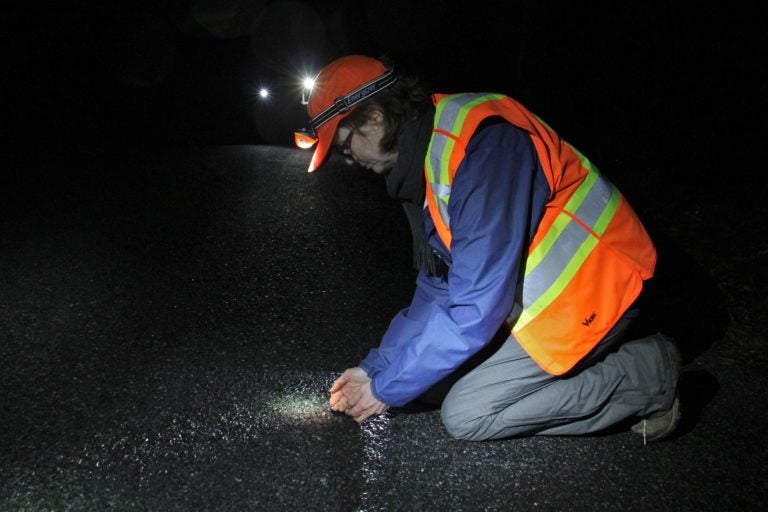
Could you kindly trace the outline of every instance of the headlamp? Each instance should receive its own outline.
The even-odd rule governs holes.
[[[394,67],[392,67],[384,74],[362,85],[348,94],[337,98],[325,109],[314,117],[310,119],[308,128],[303,128],[295,131],[294,135],[295,143],[299,147],[303,149],[311,148],[318,141],[317,130],[322,126],[338,115],[348,112],[352,107],[376,94],[394,83],[397,78]]]
[[[310,125],[310,128],[306,129],[305,128],[299,129],[294,132],[294,140],[296,146],[302,149],[308,149],[315,145],[318,141],[317,135]]]

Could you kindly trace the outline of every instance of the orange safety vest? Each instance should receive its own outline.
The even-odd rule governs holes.
[[[549,127],[515,100],[501,94],[440,94],[433,97],[436,109],[434,127],[425,162],[428,207],[439,236],[447,248],[452,248],[448,206],[453,178],[463,159],[470,139],[482,120],[498,115],[529,134],[551,190],[543,216],[530,245],[517,292],[516,304],[506,321],[512,333],[529,355],[547,372],[554,375],[564,374],[588,353],[610,330],[639,295],[644,281],[652,276],[656,261],[656,251],[648,234],[633,210],[616,187],[602,177],[595,166],[577,150],[564,141]]]

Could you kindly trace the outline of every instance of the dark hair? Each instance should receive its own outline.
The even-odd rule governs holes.
[[[397,81],[376,95],[363,102],[341,121],[340,126],[354,129],[364,125],[371,117],[373,111],[378,110],[384,115],[385,133],[380,144],[381,150],[385,152],[394,151],[396,144],[397,131],[402,122],[417,118],[431,107],[431,94],[424,83],[417,77],[408,75],[398,75]]]

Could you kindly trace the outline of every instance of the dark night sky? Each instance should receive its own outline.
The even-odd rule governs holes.
[[[558,129],[564,137],[589,151],[607,151],[618,138],[635,139],[664,131],[682,151],[710,145],[725,132],[727,142],[761,140],[751,126],[763,121],[766,94],[765,43],[759,15],[730,4],[715,7],[649,6],[648,2],[586,2],[581,4],[532,1],[471,3],[450,1],[437,2],[210,0],[160,0],[153,2],[59,2],[54,6],[32,2],[5,11],[1,23],[5,45],[12,50],[6,65],[5,135],[21,156],[58,151],[86,151],[111,145],[245,144],[258,143],[291,145],[292,130],[305,120],[296,85],[302,71],[316,71],[333,58],[348,53],[389,54],[401,69],[413,70],[441,92],[492,90],[512,94]],[[269,102],[258,101],[255,91],[259,84],[269,85],[275,93]]]

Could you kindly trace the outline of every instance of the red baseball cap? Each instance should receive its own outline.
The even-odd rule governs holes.
[[[308,103],[307,110],[310,117],[309,128],[295,131],[295,144],[301,148],[310,148],[316,143],[316,148],[307,172],[313,172],[324,162],[333,141],[339,122],[353,111],[357,104],[369,98],[395,82],[396,78],[393,68],[387,68],[380,60],[360,55],[350,55],[335,60],[321,70],[316,79]]]

